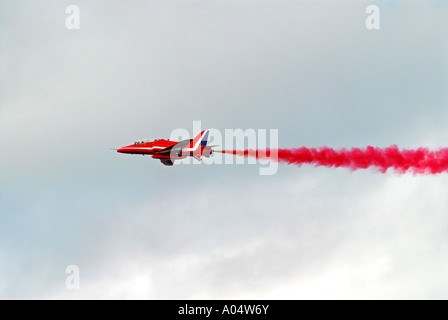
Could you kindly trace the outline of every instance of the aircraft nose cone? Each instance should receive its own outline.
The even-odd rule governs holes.
[[[118,148],[116,151],[119,153],[123,153],[124,152],[124,148]]]

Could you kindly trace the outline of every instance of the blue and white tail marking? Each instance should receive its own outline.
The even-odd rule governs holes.
[[[207,144],[209,130],[204,130],[192,140],[191,141],[188,148],[185,148],[184,151],[190,152],[194,151],[199,150],[200,146],[206,146]]]
[[[207,146],[208,138],[209,134],[209,130],[205,130],[205,132],[202,138],[201,142],[201,146],[205,146],[203,147]]]

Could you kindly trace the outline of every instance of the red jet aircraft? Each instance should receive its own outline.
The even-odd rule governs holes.
[[[164,165],[171,166],[173,165],[175,160],[183,159],[188,156],[192,156],[199,161],[201,161],[201,156],[209,157],[213,154],[212,146],[207,146],[209,131],[205,130],[193,139],[188,139],[178,142],[162,139],[157,139],[153,141],[149,141],[149,139],[138,141],[131,145],[117,149],[117,152],[122,153],[133,154],[152,155],[152,158],[159,159]]]

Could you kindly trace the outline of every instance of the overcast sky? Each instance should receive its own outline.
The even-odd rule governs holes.
[[[185,165],[166,167],[152,158],[118,154],[110,150],[143,138],[168,138],[173,129],[184,128],[191,132],[194,120],[201,120],[203,128],[230,129],[279,129],[279,147],[321,146],[344,147],[360,146],[447,147],[448,135],[448,3],[444,1],[302,1],[298,0],[82,1],[46,1],[4,0],[0,2],[0,298],[80,299],[85,298],[211,299],[386,298],[448,298],[448,175],[420,176],[348,170],[280,165],[276,175],[260,177],[257,165]],[[366,30],[366,7],[373,3],[380,8],[380,30]],[[71,264],[80,267],[80,290],[67,290],[65,269]],[[77,5],[80,10],[80,30],[66,30],[66,6]]]

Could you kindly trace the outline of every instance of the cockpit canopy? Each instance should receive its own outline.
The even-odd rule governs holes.
[[[142,140],[138,140],[133,144],[136,145],[143,144],[149,142],[149,139],[140,139]]]
[[[138,145],[150,142],[150,139],[140,139],[142,140],[137,140],[134,144],[134,145]],[[155,142],[159,140],[157,139],[156,139],[152,141],[154,141]]]

